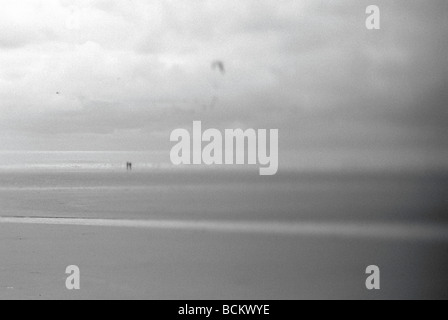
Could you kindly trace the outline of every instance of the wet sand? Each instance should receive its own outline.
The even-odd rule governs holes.
[[[121,228],[76,226],[4,225],[0,226],[0,249],[2,260],[0,271],[0,299],[277,299],[344,298],[351,299],[410,298],[447,298],[446,264],[448,253],[446,243],[341,239],[297,236],[293,237],[246,234],[218,233]],[[373,263],[380,265],[382,272],[382,291],[370,292],[365,289],[365,267]],[[68,291],[65,287],[65,267],[75,264],[81,268],[81,291]]]
[[[144,228],[113,224],[95,225],[21,223],[19,218],[8,223],[0,222],[0,299],[299,299],[324,298],[333,299],[389,299],[448,298],[448,276],[445,269],[448,258],[448,243],[443,236],[431,236],[431,228],[423,230],[430,236],[420,237],[419,230],[405,237],[387,237],[394,232],[373,232],[374,236],[363,236],[363,230],[373,225],[380,226],[402,225],[446,227],[443,217],[446,179],[406,177],[401,179],[356,177],[283,177],[269,185],[249,177],[213,177],[205,178],[161,176],[147,174],[61,173],[0,173],[1,217],[41,216],[57,218],[120,219],[127,221],[145,221],[149,225]],[[272,222],[302,226],[307,223],[315,226],[362,225],[366,228],[351,234],[300,232],[258,232]],[[382,291],[370,292],[365,289],[365,268],[373,264],[380,266]],[[65,268],[75,264],[81,268],[81,291],[68,291],[65,287]],[[188,224],[203,223],[217,227],[188,228],[158,227],[151,226],[151,221],[183,222]],[[233,230],[218,226],[227,224],[259,225],[258,231]]]

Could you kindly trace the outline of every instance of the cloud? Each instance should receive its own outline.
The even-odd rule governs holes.
[[[102,149],[168,149],[168,133],[177,127],[191,125],[192,120],[203,120],[209,127],[243,126],[279,128],[283,138],[285,151],[294,152],[290,159],[296,159],[302,153],[324,151],[330,159],[336,151],[353,156],[378,152],[385,158],[392,157],[390,149],[434,153],[447,146],[439,136],[446,136],[447,67],[445,38],[448,30],[445,14],[447,5],[445,0],[415,1],[376,1],[382,10],[382,30],[373,33],[364,27],[366,1],[254,0],[205,1],[143,0],[115,1],[4,0],[0,12],[0,136],[0,148],[30,148],[39,136],[38,148],[51,149],[69,148]],[[218,59],[226,63],[226,76],[213,71],[209,64]]]

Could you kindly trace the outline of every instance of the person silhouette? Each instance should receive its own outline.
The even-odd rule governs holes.
[[[127,162],[126,166],[127,170],[128,171],[132,171],[132,163],[131,162]]]

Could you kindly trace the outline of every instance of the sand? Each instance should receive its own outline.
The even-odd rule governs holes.
[[[19,173],[0,173],[0,188],[1,216],[17,217],[11,222],[0,221],[0,299],[308,299],[317,298],[340,299],[386,299],[448,298],[446,266],[448,259],[448,243],[440,232],[446,225],[441,216],[445,208],[443,198],[447,180],[428,177],[377,178],[357,177],[281,177],[270,185],[250,177],[229,177],[161,176],[145,173],[128,176],[118,173],[67,173],[23,172]],[[36,221],[26,224],[19,221],[25,216],[100,220],[146,222],[146,227],[134,227],[124,224],[43,224]],[[365,289],[365,268],[372,264],[380,265],[382,291],[370,292]],[[81,268],[81,291],[68,291],[65,287],[65,268],[75,264]],[[388,236],[394,232],[375,232],[365,237],[363,231],[370,226],[382,231],[381,225],[405,227],[406,237]],[[281,231],[259,232],[273,223],[298,225],[298,231],[286,233]],[[307,223],[315,226],[330,226],[333,232],[307,233],[299,227]],[[335,232],[333,227],[348,224],[367,227],[359,232]],[[232,224],[257,225],[259,230],[231,230]],[[172,228],[178,222],[190,224],[203,223],[202,227]],[[420,231],[407,232],[406,226],[416,226],[428,236],[422,237]],[[168,222],[167,227],[161,228],[151,222]]]
[[[427,243],[341,240],[328,238],[271,236],[198,232],[185,231],[147,230],[122,228],[70,226],[14,225],[0,225],[0,249],[2,260],[0,271],[0,299],[274,299],[343,298],[353,299],[404,298],[447,298],[445,265],[440,263],[448,257],[445,243]],[[365,267],[374,262],[382,268],[382,291],[373,293],[365,290]],[[74,264],[81,268],[81,291],[68,291],[65,287],[65,267]]]

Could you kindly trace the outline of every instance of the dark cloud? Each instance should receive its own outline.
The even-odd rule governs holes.
[[[168,135],[174,128],[190,126],[193,120],[201,120],[209,127],[247,127],[280,128],[283,149],[292,163],[302,154],[322,154],[327,158],[370,158],[395,159],[413,154],[414,159],[424,159],[423,154],[435,154],[446,148],[447,100],[447,4],[446,0],[376,1],[382,10],[382,30],[372,32],[364,28],[366,1],[345,1],[249,0],[209,1],[195,0],[188,3],[165,1],[107,1],[77,2],[52,0],[17,3],[9,0],[4,12],[23,13],[32,20],[14,18],[0,24],[0,98],[2,102],[0,119],[2,142],[0,148],[9,148],[17,136],[17,148],[27,148],[40,137],[39,146],[55,149],[71,145],[79,149],[169,149]],[[213,72],[209,65],[216,60],[225,61],[226,75]],[[79,28],[67,28],[67,19],[78,18]]]

